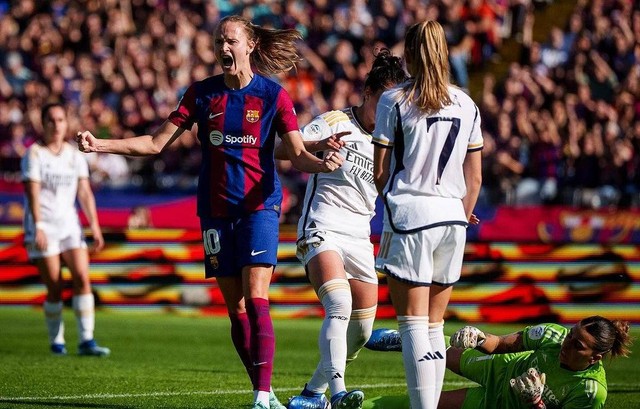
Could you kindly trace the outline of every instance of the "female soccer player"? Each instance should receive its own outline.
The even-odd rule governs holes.
[[[552,323],[530,326],[521,331],[503,336],[486,334],[474,327],[468,326],[457,331],[451,338],[452,348],[447,349],[447,367],[456,373],[477,383],[481,386],[443,392],[438,409],[511,409],[552,408],[599,409],[604,407],[607,395],[606,375],[602,360],[609,353],[611,357],[628,356],[630,342],[628,322],[607,319],[600,316],[593,316],[583,319],[570,329]],[[376,350],[399,350],[401,345],[400,338],[391,330],[376,330],[367,347]],[[378,397],[366,402],[364,407],[368,409],[397,409],[408,408],[408,399],[400,397]]]
[[[187,90],[178,107],[154,134],[121,140],[99,140],[86,130],[77,137],[80,150],[133,155],[156,155],[197,122],[203,160],[198,185],[198,209],[204,241],[206,277],[216,277],[227,306],[231,323],[231,337],[253,383],[255,408],[283,408],[270,390],[275,344],[268,299],[269,282],[277,260],[278,222],[282,197],[282,189],[275,169],[274,146],[276,134],[280,137],[295,167],[310,173],[333,171],[341,165],[342,159],[338,154],[330,153],[322,161],[305,150],[291,99],[281,86],[262,75],[288,71],[299,59],[294,42],[301,37],[297,31],[262,28],[239,16],[228,16],[221,20],[215,31],[214,52],[224,73],[192,84]]]
[[[345,160],[339,171],[326,174],[316,174],[308,182],[304,203],[303,214],[298,224],[298,257],[304,264],[310,280],[325,310],[325,316],[319,337],[320,361],[314,374],[300,395],[290,399],[289,409],[323,409],[329,406],[324,394],[328,386],[331,394],[331,407],[335,409],[348,408],[359,408],[364,398],[362,391],[354,390],[347,392],[344,378],[346,364],[354,360],[371,333],[377,306],[377,275],[374,268],[373,246],[370,240],[370,221],[374,214],[377,192],[372,180],[373,148],[371,141],[377,103],[384,90],[406,80],[406,75],[400,58],[392,56],[386,49],[379,52],[365,81],[362,105],[338,111],[330,111],[319,116],[304,128],[303,136],[307,150],[327,153],[336,148]]]
[[[72,306],[76,316],[79,336],[79,355],[106,356],[111,352],[108,348],[98,346],[94,339],[95,305],[89,275],[89,256],[75,204],[76,196],[89,223],[92,233],[94,251],[103,249],[104,242],[97,214],[94,196],[90,186],[87,160],[65,140],[69,126],[64,106],[58,102],[43,106],[41,114],[44,131],[42,140],[32,145],[27,151],[21,162],[22,176],[25,188],[25,209],[24,218],[25,244],[29,258],[36,266],[47,288],[44,310],[51,352],[58,355],[67,355],[62,317],[62,293],[64,285],[61,269],[63,263],[70,270],[73,282]]]
[[[375,267],[387,275],[390,294],[397,317],[403,344],[403,356],[411,406],[415,409],[433,409],[437,407],[445,369],[445,346],[443,330],[443,318],[453,285],[460,277],[466,237],[466,230],[481,187],[481,150],[483,145],[478,108],[462,90],[450,85],[447,44],[442,27],[433,20],[411,25],[405,36],[405,58],[411,80],[384,93],[378,105],[374,135],[374,174],[376,187],[383,198],[386,210],[380,247]]]

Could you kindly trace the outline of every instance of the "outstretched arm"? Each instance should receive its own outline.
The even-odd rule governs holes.
[[[339,151],[344,146],[345,142],[341,140],[342,137],[351,134],[350,130],[345,132],[339,132],[321,140],[303,140],[304,148],[311,153],[328,150]],[[275,150],[275,158],[281,160],[290,160],[287,151],[286,144],[282,143],[277,143]]]
[[[498,354],[524,351],[523,336],[523,332],[521,331],[501,336],[485,333],[473,326],[465,326],[453,334],[451,338],[451,346],[454,347],[466,349],[474,348],[488,354]]]
[[[169,121],[165,121],[158,129],[151,134],[138,136],[133,138],[121,139],[98,139],[89,131],[78,132],[76,139],[80,151],[87,153],[90,152],[98,152],[119,154],[123,155],[140,156],[152,155],[160,153],[163,149],[175,141],[185,130],[178,127]]]
[[[285,134],[281,137],[286,154],[286,158],[292,161],[293,164],[298,170],[309,173],[322,173],[331,172],[337,169],[342,165],[343,159],[340,155],[334,152],[329,152],[322,160],[316,157],[306,150],[303,140],[299,131],[293,131]]]

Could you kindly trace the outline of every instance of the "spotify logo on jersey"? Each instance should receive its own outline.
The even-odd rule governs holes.
[[[210,133],[209,137],[210,141],[214,146],[218,146],[222,144],[223,142],[223,135],[220,131],[216,130],[215,130]]]

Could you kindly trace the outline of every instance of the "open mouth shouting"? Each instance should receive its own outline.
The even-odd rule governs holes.
[[[234,61],[232,56],[230,55],[223,55],[221,60],[221,64],[224,69],[230,69],[233,65]]]

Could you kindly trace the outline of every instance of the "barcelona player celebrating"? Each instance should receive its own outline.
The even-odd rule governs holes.
[[[188,88],[177,108],[154,134],[119,140],[98,140],[88,131],[78,133],[77,142],[82,152],[104,152],[128,155],[150,155],[159,153],[196,123],[203,158],[199,177],[197,207],[203,233],[206,278],[215,277],[225,300],[231,322],[231,339],[253,383],[254,395],[253,409],[283,408],[271,390],[275,340],[269,309],[268,293],[271,276],[277,259],[278,225],[282,192],[275,165],[274,148],[276,134],[280,137],[293,164],[299,170],[312,173],[333,171],[341,166],[342,156],[332,152],[320,160],[305,150],[291,98],[281,86],[262,75],[289,71],[299,59],[295,45],[301,34],[295,30],[282,30],[262,28],[239,16],[228,16],[221,20],[215,31],[214,51],[223,73],[194,83]]]

